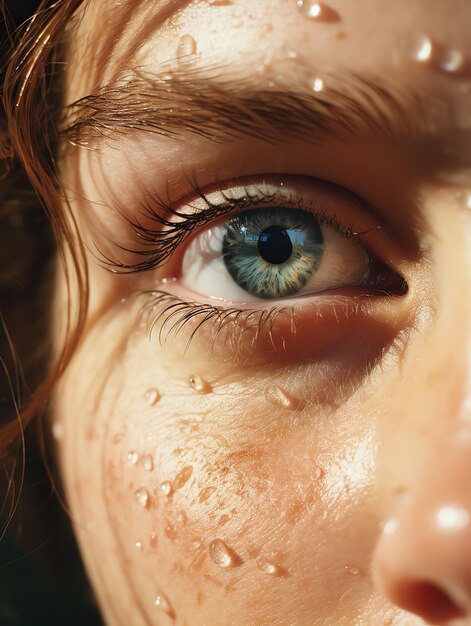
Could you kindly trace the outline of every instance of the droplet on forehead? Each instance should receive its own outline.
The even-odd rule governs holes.
[[[461,71],[464,65],[464,55],[459,50],[453,49],[445,49],[438,60],[438,65],[442,70],[446,72],[455,73]]]
[[[148,389],[144,394],[144,398],[146,402],[149,406],[155,406],[159,401],[161,397],[160,394],[159,390],[155,387]]]
[[[323,91],[324,87],[324,83],[323,79],[319,78],[315,78],[313,81],[312,86],[313,91],[315,92],[319,92]]]
[[[181,38],[178,45],[177,54],[178,57],[183,57],[190,56],[196,53],[197,49],[197,44],[195,39],[189,34],[184,34]]]
[[[160,590],[155,598],[154,603],[157,608],[168,615],[171,619],[175,619],[176,615],[175,616],[175,611],[169,599],[166,594],[161,591]]]
[[[340,20],[340,14],[331,7],[324,3],[313,0],[297,0],[297,5],[302,15],[312,20],[328,22],[336,22]]]
[[[141,507],[146,508],[149,506],[150,502],[149,494],[147,490],[144,488],[139,488],[134,494],[135,499],[137,504]]]
[[[135,465],[138,463],[139,459],[139,454],[135,451],[130,451],[128,454],[128,460],[131,465]]]
[[[227,569],[236,567],[242,564],[240,557],[235,553],[233,549],[229,547],[227,543],[220,539],[214,539],[209,546],[209,553],[212,560],[218,565],[223,568],[227,568]]]
[[[421,63],[429,63],[432,59],[434,52],[434,48],[432,40],[428,36],[424,35],[418,35],[412,43],[411,48],[411,58],[415,61]]]
[[[197,374],[196,374],[189,377],[189,385],[192,390],[198,393],[204,394],[209,393],[212,391],[211,385],[207,382],[204,378]]]
[[[279,577],[284,576],[286,572],[283,567],[278,564],[274,562],[269,560],[259,559],[257,562],[257,569],[262,573],[274,577]]]
[[[265,396],[272,404],[277,405],[284,408],[289,410],[293,410],[297,408],[299,404],[299,402],[279,386],[274,386],[268,388],[265,392]]]

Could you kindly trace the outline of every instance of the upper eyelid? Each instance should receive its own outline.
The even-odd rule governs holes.
[[[140,206],[145,220],[133,219],[124,212],[120,211],[137,244],[134,248],[118,246],[122,251],[132,254],[133,260],[128,263],[102,254],[102,261],[104,266],[116,273],[135,273],[153,270],[163,265],[174,253],[178,247],[202,228],[215,221],[221,220],[237,211],[276,203],[288,207],[313,211],[321,223],[332,228],[346,237],[353,237],[358,244],[365,248],[361,238],[375,228],[383,228],[377,225],[364,232],[354,232],[353,221],[341,221],[333,212],[319,206],[315,208],[312,202],[297,192],[295,201],[280,192],[267,195],[262,190],[262,184],[257,185],[252,182],[245,186],[239,182],[236,187],[245,189],[244,197],[232,198],[228,195],[229,189],[222,189],[224,182],[214,188],[227,199],[222,203],[211,202],[212,191],[205,192],[195,185],[193,195],[178,202],[178,207],[191,207],[196,198],[203,201],[204,206],[192,211],[183,211],[155,196],[152,202]],[[353,195],[333,184],[338,194]],[[331,185],[323,181],[314,181],[320,186]],[[351,201],[353,212],[356,202]],[[253,188],[257,189],[257,195],[253,195]],[[271,185],[275,190],[277,185]]]

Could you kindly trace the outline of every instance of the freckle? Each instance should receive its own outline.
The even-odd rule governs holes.
[[[165,496],[170,497],[173,495],[173,490],[172,485],[169,481],[165,481],[161,483],[160,487],[161,491]]]
[[[144,508],[148,508],[150,504],[150,500],[148,492],[145,488],[141,488],[136,491],[135,490],[134,496],[137,503],[140,507]]]
[[[170,617],[171,619],[175,619],[176,616],[173,607],[168,598],[163,592],[159,592],[154,601],[155,606]]]
[[[165,528],[165,534],[169,539],[173,541],[177,536],[177,530],[174,524],[168,524]]]
[[[188,466],[181,470],[174,480],[172,485],[174,492],[180,489],[187,483],[191,476],[193,471],[193,466]]]
[[[202,605],[205,600],[205,597],[202,591],[198,591],[197,596],[197,605],[200,606]]]
[[[128,454],[128,460],[131,465],[135,465],[138,463],[139,459],[139,454],[135,451],[130,451]]]
[[[341,30],[337,32],[336,38],[339,40],[343,40],[347,39],[348,36],[346,31],[342,30]]]
[[[219,518],[218,526],[220,527],[226,524],[229,520],[230,519],[228,515],[226,513]]]
[[[339,13],[329,6],[316,0],[297,0],[297,5],[302,15],[312,20],[320,22],[337,22],[341,19]]]
[[[177,523],[181,526],[183,527],[186,526],[188,520],[187,515],[184,511],[180,511],[177,518]]]
[[[228,569],[240,566],[242,564],[242,560],[232,548],[225,542],[221,539],[215,539],[209,543],[209,553],[212,560],[218,565],[223,568]]]
[[[278,564],[272,561],[268,561],[261,559],[257,561],[257,569],[262,573],[274,577],[280,577],[286,575],[286,570]]]
[[[197,374],[190,376],[188,381],[191,389],[197,393],[203,394],[207,394],[211,392],[212,388],[210,384],[203,378],[200,375]]]
[[[143,456],[141,460],[142,465],[145,470],[149,472],[152,472],[154,468],[154,464],[152,455],[148,454],[144,456]]]
[[[120,433],[115,434],[112,439],[112,443],[116,445],[122,442],[125,433],[124,432],[120,432]]]
[[[216,491],[216,487],[208,487],[204,489],[199,493],[199,502],[202,503],[208,500],[211,495]]]
[[[195,39],[189,34],[184,34],[181,38],[178,45],[177,54],[178,57],[183,57],[190,56],[195,54],[197,50],[197,44]]]
[[[152,532],[150,536],[149,543],[150,547],[152,548],[156,548],[157,546],[157,536],[155,532]]]
[[[251,545],[248,549],[248,554],[251,559],[258,557],[261,551],[261,548],[257,546]]]
[[[291,396],[279,386],[274,386],[267,389],[265,393],[265,397],[273,404],[291,410],[297,409],[299,402]]]

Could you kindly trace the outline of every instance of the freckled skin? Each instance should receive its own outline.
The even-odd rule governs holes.
[[[358,177],[378,203],[387,187],[393,195],[410,186],[424,207],[410,228],[419,229],[422,243],[434,249],[425,260],[404,265],[411,292],[399,303],[366,304],[360,313],[340,304],[333,314],[297,313],[296,336],[290,334],[291,319],[280,317],[272,335],[263,330],[258,337],[229,330],[211,350],[211,331],[202,329],[185,353],[191,325],[172,341],[160,346],[158,323],[150,340],[141,316],[142,302],[130,296],[137,288],[152,289],[162,275],[122,277],[105,273],[90,254],[91,310],[85,337],[55,395],[54,414],[64,426],[58,453],[76,535],[106,623],[115,626],[144,626],[176,623],[197,626],[376,625],[419,626],[424,620],[390,602],[389,586],[376,575],[375,549],[381,539],[381,523],[393,516],[400,500],[397,494],[416,484],[417,467],[430,453],[445,425],[463,409],[469,366],[470,308],[469,215],[464,216],[452,183],[408,179],[402,170],[386,166],[390,187],[369,171],[381,157],[373,151],[364,164],[356,148],[346,156],[338,146],[318,152],[315,159],[301,148],[291,160],[257,165],[259,173],[314,162],[313,177],[336,179],[347,187]],[[354,4],[340,0],[334,6],[342,22],[313,23],[300,15],[293,2],[270,0],[191,5],[160,33],[152,35],[142,54],[146,62],[157,65],[175,57],[178,40],[188,32],[195,38],[199,55],[228,64],[243,57],[243,71],[250,75],[270,50],[300,49],[314,66],[333,59],[335,64],[378,73],[390,72],[439,90],[452,90],[446,78],[397,60],[397,41],[404,33],[404,13],[409,35],[419,28],[453,42],[471,56],[470,35],[457,30],[451,3],[467,15],[471,8],[458,2],[362,0]],[[76,158],[85,197],[107,198],[87,166],[88,153]],[[92,250],[96,226],[102,218],[77,202],[74,206],[84,238]],[[68,102],[91,90],[93,76],[77,74],[73,56],[66,91]],[[81,35],[97,36],[96,15],[106,9],[96,0],[79,26],[73,45],[80,51]],[[217,539],[227,543],[233,566],[223,568],[212,558],[211,544]],[[234,163],[250,162],[257,150],[235,150]],[[60,276],[57,288],[57,314],[67,296]],[[189,380],[199,374],[208,383],[201,394]],[[460,172],[471,188],[470,164]],[[127,30],[115,55],[127,50]],[[144,504],[135,497],[140,489],[149,495]],[[76,182],[66,162],[63,177]],[[469,106],[462,125],[470,131]],[[149,401],[149,389],[159,393],[158,401]],[[275,565],[276,575],[266,569],[266,563]],[[274,151],[267,143],[260,152]]]

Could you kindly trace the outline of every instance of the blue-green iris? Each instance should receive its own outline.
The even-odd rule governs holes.
[[[228,222],[223,242],[223,256],[226,267],[235,282],[243,289],[251,294],[261,298],[278,298],[294,295],[300,292],[318,269],[323,252],[323,237],[319,222],[313,214],[302,210],[279,207],[272,207],[251,210],[237,215]]]

